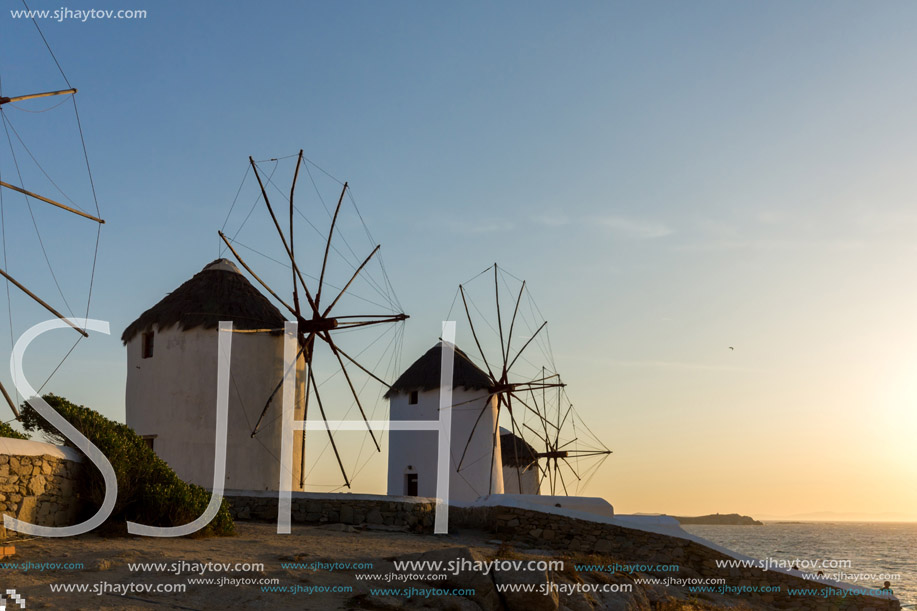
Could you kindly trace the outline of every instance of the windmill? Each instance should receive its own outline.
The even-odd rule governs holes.
[[[559,387],[550,390],[544,389],[539,393],[533,390],[529,395],[531,404],[541,416],[542,435],[536,437],[544,449],[536,453],[539,460],[538,465],[543,481],[547,483],[550,494],[575,495],[582,491],[612,452],[605,445],[591,430],[575,408],[567,393],[566,387]],[[572,477],[576,484],[568,487],[568,480]]]
[[[501,415],[509,421],[508,430],[526,443],[513,443],[510,451],[515,452],[527,444],[536,450],[534,457],[543,482],[547,480],[551,495],[576,493],[581,487],[569,488],[566,481],[571,476],[583,485],[612,451],[589,431],[567,398],[564,382],[556,371],[546,322],[528,291],[526,282],[505,271],[495,263],[473,278],[459,286],[453,308],[460,297],[462,306],[483,370],[490,379],[489,395],[497,398],[497,423],[493,433],[491,460],[493,464]],[[472,294],[485,295],[490,291],[481,283],[492,275],[492,307],[474,300]],[[461,472],[471,438],[464,442],[458,467]],[[522,491],[522,481],[518,479],[518,489]],[[504,312],[510,312],[507,325]],[[514,477],[522,478],[518,468]],[[512,462],[519,463],[518,454]]]
[[[333,452],[345,487],[350,487],[352,482],[333,431],[328,424],[330,405],[347,402],[356,407],[367,426],[366,433],[377,451],[381,451],[379,441],[369,424],[364,390],[368,380],[387,389],[389,385],[372,364],[361,359],[366,347],[345,348],[339,339],[341,335],[363,329],[402,324],[407,318],[395,296],[381,260],[379,244],[349,262],[348,272],[336,286],[332,284],[329,257],[332,252],[344,259],[356,253],[340,232],[342,206],[346,200],[356,209],[347,182],[343,183],[326,232],[320,239],[321,255],[313,260],[298,258],[294,238],[299,235],[294,229],[297,213],[319,235],[321,231],[315,222],[301,212],[295,202],[297,182],[303,169],[309,174],[310,181],[321,199],[312,168],[320,168],[304,157],[302,149],[297,155],[289,192],[281,191],[272,178],[275,172],[265,173],[251,156],[248,169],[255,177],[258,188],[255,203],[263,202],[281,247],[280,259],[272,258],[257,250],[242,245],[236,236],[229,236],[221,229],[218,233],[223,244],[256,282],[261,285],[298,324],[297,337],[298,350],[296,360],[304,360],[304,393],[296,399],[303,405],[304,420],[308,418],[310,404],[317,407],[327,433],[327,444]],[[284,298],[241,256],[240,248],[246,248],[287,268],[291,285],[290,298]],[[280,378],[270,396],[264,397],[264,406],[251,432],[253,438],[257,436],[269,414],[273,399],[283,386]],[[342,376],[345,399],[330,401],[324,394],[324,383],[338,375]],[[288,202],[288,216],[283,227],[269,195],[269,186]],[[383,296],[384,303],[352,295],[355,284],[361,282]],[[323,380],[319,378],[319,347],[325,351],[325,360],[333,371]],[[300,439],[303,461],[300,478],[300,488],[306,483],[305,454],[306,431],[302,430]],[[357,301],[377,307],[376,313],[362,314],[354,312]],[[368,270],[373,263],[380,270],[381,279],[373,278]],[[357,210],[356,216],[371,240],[371,235]],[[345,242],[341,249],[335,246],[335,237]],[[366,379],[362,385],[355,380],[357,373]],[[266,160],[275,164],[288,158]],[[317,275],[307,273],[310,268],[316,268]],[[357,472],[361,469],[356,464],[353,470]]]
[[[33,24],[68,88],[59,90],[18,94],[8,96],[0,89],[0,120],[8,144],[9,162],[0,165],[0,223],[3,227],[2,236],[2,264],[0,274],[6,283],[7,299],[10,305],[10,287],[14,287],[21,294],[73,328],[80,336],[77,343],[89,334],[71,319],[75,317],[52,267],[47,245],[43,239],[31,202],[36,201],[66,212],[71,218],[81,218],[96,224],[97,228],[84,318],[88,318],[101,228],[105,221],[101,219],[76,101],[77,89],[72,86],[34,18]],[[90,199],[94,207],[94,214],[82,209],[61,187],[74,188],[72,181],[55,182],[39,160],[40,154],[26,143],[25,132],[18,119],[14,120],[11,110],[27,113],[46,113],[66,102],[66,97],[72,102],[73,120],[78,131],[82,157],[85,162],[84,176],[88,177],[89,194],[75,199]],[[14,232],[6,230],[11,217],[23,210],[27,210],[35,229],[39,246],[65,309],[70,310],[70,317],[66,316],[49,303],[52,299],[39,297],[40,290],[30,290],[21,278],[14,277],[7,247],[8,235]],[[3,193],[22,198],[24,205],[16,210],[5,210]],[[0,393],[18,420],[20,413],[4,385],[0,382]],[[43,108],[34,105],[36,100],[64,97],[58,104]],[[60,194],[53,197],[38,192],[52,188]],[[72,352],[72,347],[56,366],[52,375]],[[13,330],[11,304],[9,313],[11,341]],[[67,248],[76,246],[70,235],[70,240],[66,241]],[[44,133],[50,131],[45,120],[41,129]],[[45,184],[40,188],[31,185],[40,181]],[[68,251],[68,258],[73,260],[73,253]],[[68,201],[70,205],[61,203],[60,198]],[[20,237],[21,232],[17,231],[14,236]],[[48,132],[57,135],[57,130]],[[29,259],[37,258],[30,254]]]

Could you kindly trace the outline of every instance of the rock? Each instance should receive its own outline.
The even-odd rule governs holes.
[[[504,570],[497,569],[494,573],[494,580],[496,584],[529,584],[534,585],[533,591],[502,592],[502,597],[507,611],[556,611],[560,604],[558,592],[550,589],[551,581],[546,571]]]
[[[381,512],[375,508],[370,510],[366,517],[366,522],[369,524],[383,524],[383,518]]]
[[[607,539],[598,540],[595,544],[594,549],[596,553],[608,553],[612,551],[615,547],[613,542]]]
[[[93,568],[97,571],[106,571],[111,569],[113,565],[112,561],[108,559],[99,559],[95,564]]]
[[[641,585],[634,584],[630,578],[613,575],[606,573],[579,574],[587,583],[616,584],[633,584],[632,592],[596,592],[592,594],[595,601],[595,609],[599,609],[611,611],[648,611],[655,608],[679,608],[665,605],[671,605],[671,600],[666,594],[665,586]],[[664,598],[658,598],[654,588],[660,588]]]
[[[444,571],[447,575],[446,579],[436,579],[429,582],[433,587],[445,589],[474,589],[475,595],[467,597],[485,611],[499,611],[503,608],[500,599],[490,575],[483,574],[470,568],[476,562],[481,562],[490,560],[466,547],[456,547],[433,550],[422,553],[416,553],[398,557],[397,560],[406,560],[440,562],[445,567],[451,562],[460,570],[456,571]],[[433,602],[438,605],[442,598]]]
[[[35,497],[26,497],[24,499],[17,494],[13,494],[10,499],[15,502],[22,501],[17,517],[24,522],[38,523],[37,515],[38,513],[38,499]]]
[[[567,593],[559,594],[559,611],[594,611],[594,607],[590,599],[591,595],[579,591],[575,591],[568,594]],[[576,583],[567,576],[561,573],[556,573],[552,575],[555,582],[561,584],[569,584]]]

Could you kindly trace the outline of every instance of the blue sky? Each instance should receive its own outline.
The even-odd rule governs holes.
[[[915,5],[902,2],[708,2],[686,3],[461,3],[383,2],[153,3],[81,2],[68,8],[144,8],[148,19],[40,22],[74,87],[104,218],[92,316],[112,321],[112,336],[83,342],[54,380],[54,391],[123,419],[124,352],[117,338],[128,322],[217,256],[219,230],[251,155],[262,160],[299,151],[352,186],[408,314],[404,358],[411,361],[433,343],[459,283],[496,261],[527,281],[550,326],[555,355],[579,409],[615,452],[590,491],[629,511],[788,513],[823,510],[879,513],[915,506],[914,403],[917,399],[913,274],[915,123]],[[10,19],[8,1],[0,15],[2,94],[65,87],[30,22]],[[88,202],[68,105],[43,114],[5,111],[36,152]],[[43,210],[38,218],[54,267],[83,275],[64,280],[64,293],[84,302],[94,230]],[[24,215],[7,220],[11,265],[44,293],[55,290]],[[51,342],[34,356],[36,377],[60,356]],[[14,300],[15,329],[44,316]],[[822,484],[813,488],[799,468],[820,470]],[[12,172],[4,141],[0,172]],[[30,7],[59,9],[60,3],[35,2]]]

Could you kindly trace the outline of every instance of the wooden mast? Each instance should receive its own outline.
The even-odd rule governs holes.
[[[76,325],[48,304],[17,281],[4,270],[0,268],[0,274],[35,301],[41,305],[56,317],[62,320],[85,337],[88,337],[88,333]]]
[[[102,219],[33,192],[0,180],[0,186],[54,206],[81,217],[94,221],[100,225],[106,222]],[[88,333],[77,326],[11,276],[4,270],[0,269],[0,274],[28,296],[55,316],[68,324],[84,337],[88,337]],[[0,96],[0,106],[11,103],[63,95],[73,95],[77,93],[77,89],[72,87],[64,90],[49,91],[16,96]],[[20,413],[4,386],[0,382],[0,392],[18,420],[20,417]],[[63,79],[67,80],[65,74]]]
[[[100,224],[104,224],[106,222],[102,219],[60,203],[35,193],[5,182],[0,180],[0,187],[4,187],[52,205],[77,215],[94,221]]]
[[[22,101],[39,98],[61,95],[76,94],[78,89],[72,87],[71,89],[48,92],[39,93],[10,97],[0,97],[0,105],[8,103]]]

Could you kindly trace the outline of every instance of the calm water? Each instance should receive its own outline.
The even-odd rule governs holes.
[[[687,525],[682,527],[687,531],[733,550],[758,559],[772,558],[779,560],[851,560],[850,568],[822,568],[827,575],[833,572],[876,574],[883,573],[900,573],[901,581],[892,581],[892,588],[903,604],[917,604],[917,523],[868,523],[812,522],[802,523],[774,522],[761,527],[747,526],[715,526]],[[871,587],[881,586],[881,582],[867,580],[856,583]]]

